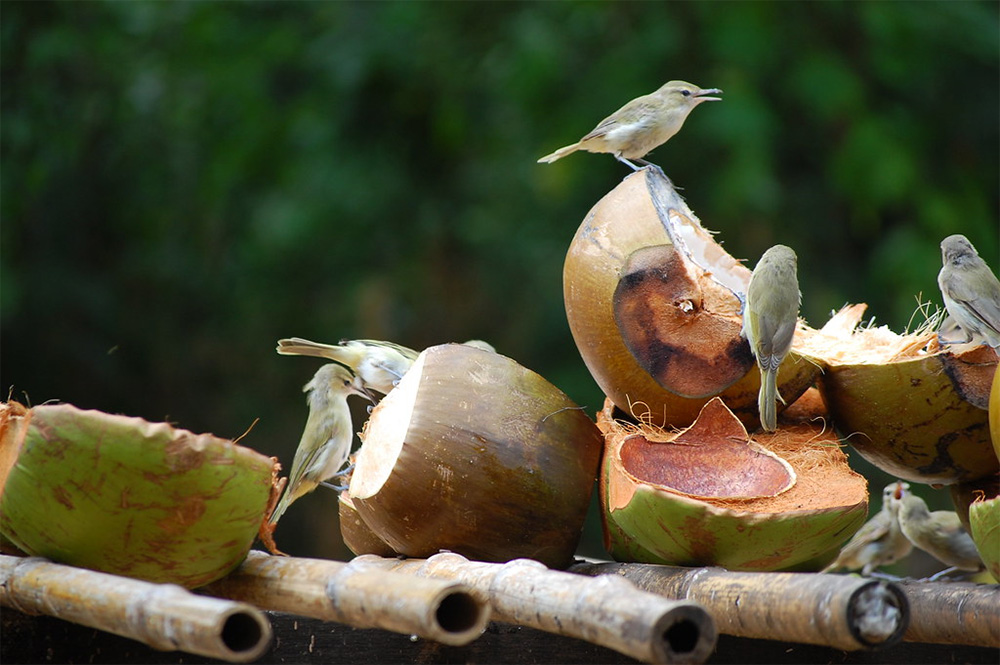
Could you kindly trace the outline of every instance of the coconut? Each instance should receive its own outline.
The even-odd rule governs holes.
[[[1000,495],[989,498],[981,496],[969,506],[969,530],[980,556],[994,580],[1000,582]]]
[[[393,557],[399,555],[396,551],[378,537],[359,515],[348,490],[344,490],[340,493],[338,501],[339,519],[342,539],[351,552],[358,556],[368,554],[384,557]]]
[[[243,561],[262,523],[279,467],[274,459],[210,434],[197,434],[162,423],[80,409],[70,405],[45,405],[28,409],[15,402],[0,404],[0,532],[23,552],[62,563],[152,581],[196,587],[219,579]]]
[[[997,356],[989,347],[968,345],[944,348],[938,346],[933,320],[913,333],[898,335],[884,326],[860,325],[866,305],[848,305],[835,314],[822,329],[801,336],[800,352],[824,368],[818,384],[837,429],[862,457],[891,475],[914,482],[946,485],[974,480],[994,474],[1000,465],[990,442],[987,410],[989,387],[996,371]]]
[[[835,437],[803,415],[792,422],[783,419],[778,432],[750,437],[743,425],[719,397],[708,401],[690,427],[672,433],[646,423],[638,424],[617,420],[610,398],[597,419],[607,441],[599,481],[606,549],[616,560],[691,566],[717,565],[736,570],[777,570],[803,563],[837,547],[858,529],[867,516],[867,482],[850,469]]]
[[[605,394],[623,411],[641,417],[647,413],[663,426],[688,426],[712,397],[720,394],[730,409],[746,424],[757,427],[757,397],[761,380],[748,344],[740,335],[742,325],[738,293],[745,293],[752,272],[723,250],[658,169],[645,168],[629,176],[592,208],[579,228],[568,250],[563,271],[565,307],[571,332],[586,365]],[[778,375],[778,389],[789,405],[813,383],[820,368],[798,356],[795,342]]]
[[[378,539],[400,554],[422,558],[447,549],[477,560],[498,562],[523,557],[536,559],[554,568],[569,564],[579,540],[600,458],[602,439],[593,421],[570,399],[542,377],[504,356],[465,345],[447,344],[424,350],[400,382],[373,410],[361,434],[362,443],[349,487],[350,499],[361,519]]]

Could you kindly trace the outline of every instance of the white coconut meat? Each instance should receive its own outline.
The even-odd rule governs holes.
[[[386,395],[374,409],[361,434],[363,442],[357,453],[356,465],[349,485],[350,496],[354,499],[363,499],[376,495],[391,474],[402,451],[417,398],[426,354],[422,352],[395,388]],[[376,412],[389,408],[395,415],[391,418],[376,418]]]

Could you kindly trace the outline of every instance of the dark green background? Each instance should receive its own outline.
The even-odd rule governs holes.
[[[619,105],[674,78],[725,89],[725,102],[699,107],[678,136],[652,154],[731,253],[754,264],[764,248],[781,241],[798,251],[804,316],[815,326],[845,302],[868,302],[875,319],[902,331],[921,296],[938,304],[939,241],[950,233],[965,232],[995,269],[998,265],[999,46],[997,2],[429,3],[3,2],[0,6],[2,37],[1,386],[32,404],[54,399],[234,437],[261,419],[243,443],[289,462],[307,414],[300,389],[320,363],[275,355],[274,341],[290,334],[333,342],[344,337],[384,338],[415,347],[479,336],[547,378],[593,412],[603,400],[572,343],[562,306],[561,271],[564,253],[586,211],[628,172],[609,156],[578,154],[550,166],[535,159],[576,139]],[[294,506],[278,534],[290,553],[346,557],[329,511],[335,496],[324,489]],[[601,552],[591,523],[584,552]]]

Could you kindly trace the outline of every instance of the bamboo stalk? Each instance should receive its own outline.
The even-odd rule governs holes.
[[[265,609],[291,613],[345,624],[359,628],[377,628],[421,637],[450,645],[463,645],[479,638],[490,618],[490,609],[465,584],[455,581],[422,579],[411,575],[393,574],[338,561],[290,557],[271,556],[259,551],[251,551],[243,564],[227,577],[201,588],[208,594],[244,601]]]
[[[909,599],[911,615],[909,627],[903,637],[904,641],[993,647],[1000,647],[1000,585],[980,584],[956,582],[923,582],[906,580],[899,583]]]
[[[639,588],[671,598],[686,599],[702,603],[713,615],[722,633],[736,636],[820,645],[847,650],[887,647],[901,640],[909,620],[909,609],[906,596],[895,584],[849,576],[820,574],[735,572],[717,568],[698,568],[622,563],[579,563],[569,568],[573,572],[588,575],[617,574],[635,583]]]
[[[248,662],[258,659],[268,648],[272,635],[270,624],[261,611],[246,604],[198,596],[174,584],[157,584],[53,563],[38,557],[25,558],[0,555],[0,604],[28,614],[44,614],[137,640],[155,649],[184,651],[189,653],[232,662]]]
[[[669,601],[654,594],[642,592],[626,581],[610,575],[587,581],[569,573],[550,570],[537,561],[518,559],[504,564],[475,562],[453,553],[439,553],[425,560],[418,559],[400,560],[367,555],[358,557],[352,562],[375,570],[410,573],[416,575],[464,582],[492,606],[495,620],[582,639],[614,650],[636,659],[653,663],[702,663],[709,657],[715,647],[717,632],[712,616],[700,605],[687,601]]]

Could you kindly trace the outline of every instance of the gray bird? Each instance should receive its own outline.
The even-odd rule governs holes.
[[[995,350],[1000,349],[1000,282],[966,237],[960,234],[947,236],[941,243],[942,259],[943,266],[938,275],[938,282],[948,314],[965,332],[965,339],[945,343],[968,342],[974,339],[981,339]]]
[[[900,482],[892,483],[884,488],[881,509],[859,529],[843,547],[835,560],[821,571],[828,572],[839,569],[860,570],[862,575],[868,577],[880,566],[891,564],[909,555],[914,547],[902,532],[898,520],[898,503],[890,500],[899,485],[908,490],[910,485]]]

